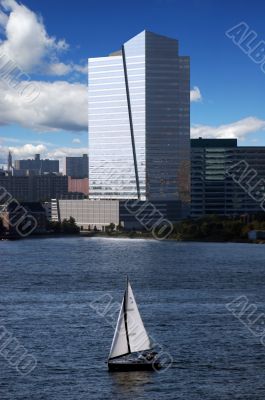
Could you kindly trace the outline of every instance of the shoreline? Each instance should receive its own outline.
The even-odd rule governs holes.
[[[150,234],[143,233],[143,234],[138,233],[134,232],[122,233],[117,234],[115,233],[110,234],[101,232],[81,232],[78,234],[68,234],[64,233],[56,234],[58,233],[37,234],[26,237],[13,236],[13,237],[0,236],[0,241],[13,241],[29,239],[64,238],[91,238],[95,237],[108,239],[139,239],[165,241],[184,242],[188,242],[195,243],[193,242],[202,243],[230,243],[261,244],[265,244],[265,240],[259,240],[239,239],[223,240],[219,238],[184,238],[179,238],[169,237],[161,240],[157,239]]]

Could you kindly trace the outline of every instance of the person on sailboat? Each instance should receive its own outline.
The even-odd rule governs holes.
[[[154,359],[158,353],[153,351],[149,352],[142,354],[142,358],[143,357],[148,361],[150,361]]]

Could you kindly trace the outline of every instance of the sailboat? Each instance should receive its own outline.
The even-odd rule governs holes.
[[[157,354],[152,348],[152,344],[145,328],[135,300],[131,285],[127,277],[126,287],[118,318],[114,335],[108,360],[108,367],[110,371],[153,370],[161,369],[161,366]]]

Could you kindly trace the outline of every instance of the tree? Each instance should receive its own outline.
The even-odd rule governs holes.
[[[75,219],[72,217],[70,217],[69,220],[65,219],[63,221],[61,225],[62,231],[63,233],[72,234],[76,234],[80,232],[80,228],[76,225]]]
[[[61,223],[58,221],[49,221],[47,227],[47,229],[53,231],[55,233],[60,233],[61,231]]]
[[[124,226],[120,223],[118,224],[116,229],[118,230],[116,231],[122,232],[124,230]]]
[[[115,229],[115,224],[114,223],[110,223],[107,227],[106,225],[106,231],[112,233]]]

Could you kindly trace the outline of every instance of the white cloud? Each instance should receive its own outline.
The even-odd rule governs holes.
[[[6,14],[0,10],[0,27],[5,28],[8,21],[8,18]]]
[[[28,102],[14,90],[8,88],[4,82],[0,82],[0,125],[18,124],[21,126],[40,132],[56,130],[79,131],[87,131],[87,89],[86,85],[75,83],[70,83],[65,81],[49,82],[34,82],[30,82],[39,88],[39,95],[34,101]]]
[[[234,138],[243,139],[249,134],[265,130],[265,121],[251,116],[235,122],[229,124],[225,124],[217,126],[203,125],[193,125],[191,128],[191,136],[194,138],[202,137],[203,138]]]
[[[0,163],[6,165],[7,161],[8,152],[11,151],[13,156],[13,159],[19,159],[30,158],[39,153],[45,153],[47,152],[47,148],[45,145],[41,144],[37,145],[31,144],[25,144],[21,146],[8,146],[0,145]]]
[[[80,144],[81,142],[82,141],[78,138],[74,138],[72,141],[73,144]]]
[[[21,158],[19,157],[26,158],[33,156],[34,154],[38,154],[46,152],[47,149],[46,146],[42,145],[43,144],[37,145],[29,144],[25,144],[25,145],[18,147],[12,147],[14,146],[9,147],[9,149],[12,153],[16,159]]]
[[[66,75],[72,72],[76,72],[82,74],[87,74],[88,70],[88,69],[87,65],[83,66],[77,64],[71,63],[66,64],[61,62],[55,62],[55,63],[47,65],[45,71],[47,75],[62,76]]]
[[[24,5],[18,3],[14,0],[0,0],[3,11],[0,10],[0,26],[4,29],[5,39],[0,45],[0,52],[10,59],[17,63],[22,70],[27,73],[40,72],[44,74],[46,73],[50,75],[60,76],[68,74],[72,72],[86,73],[84,66],[68,63],[61,62],[59,58],[63,51],[68,50],[69,46],[64,39],[57,40],[56,38],[48,35],[42,19]]]
[[[79,73],[87,75],[88,71],[88,67],[87,65],[81,66],[83,65],[74,64],[72,68],[73,68],[73,71],[79,72]]]
[[[66,65],[65,63],[59,62],[57,63],[51,64],[47,66],[46,72],[51,75],[62,76],[68,74],[72,69],[70,65]]]
[[[87,130],[87,87],[80,83],[70,83],[65,81],[45,82],[39,82],[32,79],[27,83],[27,78],[24,74],[17,79],[18,70],[16,73],[11,73],[0,80],[0,125],[6,125],[17,124],[23,127],[39,132],[57,130],[79,131]],[[66,64],[58,59],[61,52],[69,47],[66,42],[49,36],[41,18],[22,4],[18,4],[15,0],[0,0],[0,4],[5,13],[1,11],[0,18],[0,24],[5,30],[5,40],[0,43],[0,69],[7,70],[8,60],[12,62],[11,68],[17,64],[23,73],[44,72],[49,75],[62,76],[71,73],[82,73],[83,66],[72,63]],[[17,82],[20,86],[27,85],[36,88],[34,99],[30,102],[18,92],[18,88],[11,89]],[[18,81],[24,79],[23,83]]]
[[[193,89],[190,90],[190,101],[193,102],[198,102],[202,101],[202,96],[200,90],[197,86],[194,86]]]
[[[50,158],[63,159],[67,156],[82,156],[82,154],[87,154],[88,152],[88,147],[76,148],[65,147],[61,147],[52,150],[47,153],[47,156]]]
[[[62,170],[63,163],[66,156],[80,156],[89,152],[87,147],[74,148],[68,147],[62,147],[50,149],[46,145],[42,144],[34,145],[36,144],[28,143],[30,144],[8,146],[0,144],[0,163],[6,167],[7,163],[8,152],[10,151],[12,152],[13,160],[18,159],[30,158],[34,158],[34,154],[41,154],[41,158],[59,159],[61,166]]]
[[[31,72],[35,67],[40,66],[45,58],[49,55],[54,54],[58,51],[67,49],[69,47],[64,40],[57,41],[54,37],[49,37],[42,21],[36,14],[23,5],[13,0],[2,0],[2,4],[7,12],[9,12],[5,27],[6,40],[0,45],[0,52],[3,53],[11,59],[17,62],[25,72]]]

